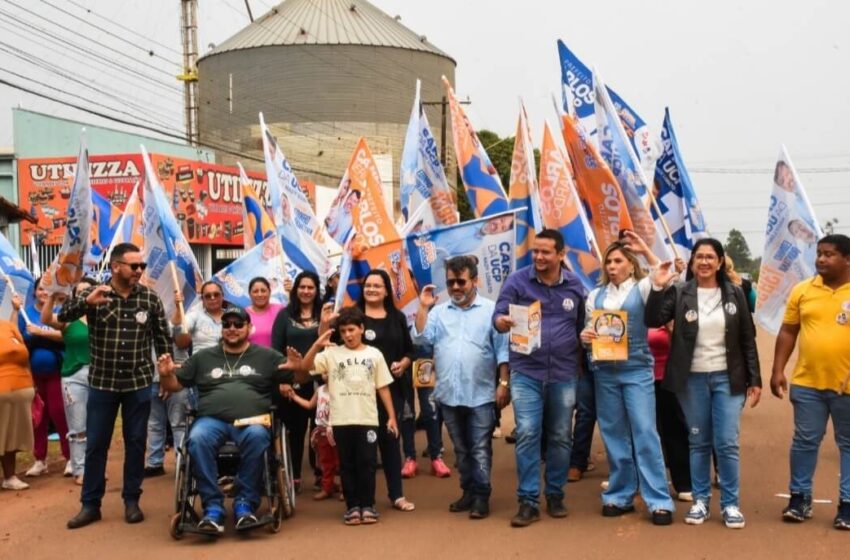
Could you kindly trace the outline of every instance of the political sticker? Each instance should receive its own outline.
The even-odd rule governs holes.
[[[690,309],[692,310],[688,310],[685,314],[685,317],[686,321],[691,322],[695,322],[698,318],[698,314],[696,310]]]
[[[737,307],[735,303],[731,302],[727,302],[724,306],[724,308],[729,315],[735,315],[737,312]]]
[[[135,314],[135,318],[137,322],[141,324],[145,324],[148,318],[148,315],[146,311],[139,311]]]
[[[846,325],[848,322],[848,317],[847,313],[843,312],[838,314],[836,318],[836,322],[840,325]]]
[[[368,430],[366,434],[366,435],[368,443],[375,443],[377,439],[377,434],[375,430]]]
[[[365,339],[369,341],[373,341],[376,339],[376,335],[375,331],[371,329],[367,329],[364,334]]]
[[[570,298],[564,298],[562,305],[563,309],[567,312],[569,312],[573,310],[575,305],[574,301]]]

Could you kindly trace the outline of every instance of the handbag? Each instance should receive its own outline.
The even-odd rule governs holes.
[[[43,400],[40,395],[36,393],[33,399],[31,407],[32,424],[34,429],[38,427],[41,423],[43,419],[44,413],[45,404]]]

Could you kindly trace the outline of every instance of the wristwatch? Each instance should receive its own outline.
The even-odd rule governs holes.
[[[500,386],[507,388],[509,388],[510,384],[508,380],[500,379],[498,383],[499,383]]]

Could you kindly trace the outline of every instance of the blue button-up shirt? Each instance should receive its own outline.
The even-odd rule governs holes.
[[[495,330],[491,322],[494,306],[492,301],[477,295],[469,307],[461,308],[450,302],[435,306],[430,312],[423,332],[419,333],[414,325],[413,334],[415,344],[428,343],[434,347],[434,360],[436,372],[435,399],[443,405],[474,407],[494,402],[498,365],[508,362],[508,336]]]
[[[584,326],[586,289],[576,275],[564,268],[559,283],[550,286],[540,281],[532,265],[517,270],[506,279],[495,306],[493,320],[500,315],[509,315],[509,304],[528,305],[537,300],[541,301],[541,347],[528,355],[510,351],[510,369],[543,381],[565,381],[575,378],[581,368],[582,352],[579,335]]]

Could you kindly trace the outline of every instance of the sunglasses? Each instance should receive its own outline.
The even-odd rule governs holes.
[[[241,320],[236,320],[232,321],[222,321],[222,328],[225,329],[235,328],[236,329],[240,329],[245,328],[246,322]]]
[[[134,272],[139,271],[137,270],[145,271],[147,267],[147,263],[128,263],[124,261],[114,261],[127,266]]]
[[[446,284],[447,282],[447,286],[451,287],[453,286],[464,287],[469,282],[465,279],[447,279]]]
[[[211,300],[220,298],[222,296],[221,292],[215,292],[213,293],[207,293],[203,294],[203,298],[207,300]]]

